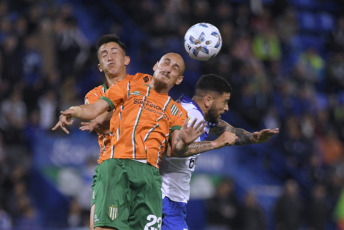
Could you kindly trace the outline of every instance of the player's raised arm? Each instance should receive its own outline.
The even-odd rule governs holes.
[[[241,128],[236,128],[231,125],[223,120],[219,120],[219,121],[217,126],[210,129],[210,132],[218,136],[219,136],[226,131],[228,131],[237,135],[238,139],[236,140],[235,145],[245,145],[250,144],[263,143],[267,141],[274,135],[279,133],[279,129],[278,128],[272,129],[264,129],[260,131],[251,133]]]
[[[82,120],[90,120],[94,119],[99,115],[107,111],[110,107],[108,103],[106,101],[102,100],[98,100],[97,102],[90,104],[83,105],[77,106],[73,106],[66,110],[61,112],[61,114],[57,123],[52,129],[53,130],[60,128],[69,135],[69,130],[65,127],[68,126],[72,125],[73,121],[70,119],[75,118]]]
[[[185,152],[190,144],[205,132],[204,128],[206,124],[202,121],[196,124],[197,120],[198,119],[194,119],[188,127],[188,119],[185,119],[183,126],[180,130],[176,130],[172,132],[171,147],[171,156],[176,156],[183,157]]]
[[[208,151],[226,146],[230,146],[235,144],[238,138],[234,133],[228,131],[224,131],[216,140],[210,141],[208,141],[194,142],[189,145],[187,149],[183,155],[183,157],[187,157],[202,153]]]

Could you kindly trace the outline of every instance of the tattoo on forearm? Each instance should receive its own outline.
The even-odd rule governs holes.
[[[216,135],[216,136],[220,136],[223,132],[228,131],[234,133],[235,131],[235,127],[234,127],[226,122],[222,120],[220,120],[217,126],[210,129],[210,132]]]
[[[253,143],[251,139],[253,134],[243,129],[237,128],[235,128],[235,134],[237,135],[238,139],[236,140],[235,145],[242,145],[251,144]]]
[[[214,134],[218,136],[220,136],[224,131],[228,131],[236,134],[238,138],[235,143],[235,145],[243,145],[255,143],[251,139],[253,134],[243,129],[234,127],[228,123],[222,120],[220,120],[217,126],[211,129],[210,131]]]
[[[211,145],[210,141],[205,141],[201,142],[197,142],[191,143],[188,147],[187,151],[183,154],[183,157],[187,157],[191,156],[204,152],[208,151],[213,149]]]

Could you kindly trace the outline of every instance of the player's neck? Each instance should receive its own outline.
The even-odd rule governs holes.
[[[125,72],[124,74],[120,74],[115,76],[111,76],[113,77],[106,76],[107,80],[107,82],[109,86],[110,87],[118,82],[122,80],[126,77],[127,74]]]
[[[153,79],[149,85],[152,89],[158,93],[163,94],[168,94],[168,93],[170,89],[167,84],[164,83],[160,81],[157,81]]]

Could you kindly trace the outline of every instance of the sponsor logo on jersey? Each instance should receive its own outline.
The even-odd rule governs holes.
[[[133,91],[135,92],[131,92],[130,95],[135,95],[140,96],[141,95],[139,91]]]

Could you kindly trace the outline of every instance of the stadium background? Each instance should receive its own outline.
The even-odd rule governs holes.
[[[70,135],[49,131],[57,120],[59,111],[76,104],[82,104],[86,92],[104,81],[104,76],[98,72],[95,42],[100,35],[107,33],[117,33],[127,45],[131,62],[127,73],[145,72],[152,73],[152,67],[162,54],[172,51],[180,53],[186,60],[185,81],[171,91],[174,100],[182,93],[192,95],[195,82],[202,73],[215,73],[226,77],[234,89],[230,102],[230,110],[223,118],[233,125],[250,131],[279,127],[280,134],[267,143],[259,145],[227,147],[201,156],[197,163],[197,169],[192,181],[192,194],[188,209],[188,222],[191,229],[203,230],[218,229],[344,229],[339,227],[344,218],[344,198],[342,194],[344,174],[343,160],[344,146],[344,2],[340,0],[225,0],[133,0],[129,1],[91,0],[42,0],[36,1],[24,0],[4,1],[0,2],[0,205],[0,229],[87,229],[91,178],[98,153],[96,136],[78,131],[77,123],[72,129]],[[197,22],[210,22],[220,29],[224,44],[219,55],[210,62],[198,62],[187,57],[183,47],[183,35],[189,27]]]

